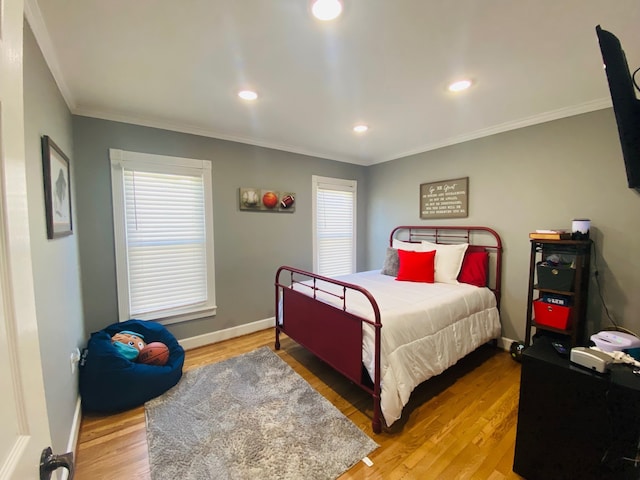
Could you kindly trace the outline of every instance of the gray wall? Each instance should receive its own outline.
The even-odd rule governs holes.
[[[358,232],[365,232],[367,212],[365,171],[364,167],[221,140],[79,116],[73,116],[78,225],[83,286],[83,301],[87,332],[96,331],[118,320],[110,180],[109,148],[180,157],[211,160],[213,168],[215,266],[217,314],[213,317],[168,326],[178,339],[209,333],[274,316],[274,275],[278,265],[287,264],[312,269],[312,221],[311,200],[312,174],[358,180]],[[296,192],[296,210],[294,214],[240,211],[238,207],[238,188],[251,186]],[[358,240],[358,268],[363,269],[366,263],[365,236],[361,234]]]
[[[180,339],[267,318],[273,315],[273,272],[282,263],[311,269],[311,178],[313,174],[359,180],[358,270],[380,268],[389,232],[397,224],[430,224],[418,218],[419,183],[469,176],[469,217],[461,220],[443,220],[444,224],[488,225],[500,232],[505,246],[502,307],[503,337],[523,339],[526,308],[529,249],[528,233],[538,228],[570,228],[573,217],[590,217],[602,294],[616,322],[640,333],[640,299],[632,294],[640,287],[640,244],[634,234],[640,230],[640,194],[628,188],[612,109],[607,109],[509,132],[369,167],[357,166],[214,139],[83,117],[73,117],[75,160],[84,307],[87,331],[95,331],[117,320],[116,294],[108,148],[213,160],[216,271],[218,316],[169,327]],[[296,191],[298,195],[295,215],[239,211],[236,192],[244,185]],[[588,331],[594,332],[609,324],[592,274],[588,314]]]
[[[611,108],[513,131],[369,167],[367,172],[369,199],[367,239],[369,269],[382,265],[390,229],[397,224],[429,224],[419,218],[419,183],[469,176],[469,217],[461,220],[442,220],[443,224],[487,225],[500,232],[505,247],[504,258],[502,309],[503,336],[514,339],[524,339],[530,244],[527,233],[539,228],[571,228],[572,218],[590,218],[600,282],[605,301],[616,322],[640,334],[640,242],[640,194],[628,188],[614,117]],[[593,259],[588,312],[588,332],[592,333],[610,324],[604,312],[595,281]]]
[[[71,160],[71,179],[72,189],[76,182],[73,149],[71,116],[36,43],[29,26],[25,23],[24,34],[24,105],[27,191],[35,299],[46,399],[53,451],[59,453],[66,451],[78,396],[77,375],[71,373],[70,354],[75,348],[85,346],[85,335],[81,293],[77,234],[52,240],[47,240],[41,147],[41,135],[49,135]],[[76,213],[74,201],[71,213]],[[72,190],[72,202],[76,198]]]

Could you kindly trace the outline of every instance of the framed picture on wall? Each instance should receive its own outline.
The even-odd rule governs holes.
[[[64,153],[46,134],[42,139],[43,174],[44,180],[45,206],[47,229],[47,238],[51,239],[73,234],[72,225],[70,170],[70,161]]]
[[[239,190],[239,206],[240,210],[245,211],[282,212],[292,213],[295,212],[295,192],[283,192],[270,189],[265,189],[253,187],[241,187]]]

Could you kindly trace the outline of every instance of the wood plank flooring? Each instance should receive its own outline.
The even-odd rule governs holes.
[[[369,456],[374,463],[371,468],[361,462],[341,476],[340,480],[355,479],[466,479],[489,480],[520,479],[518,475],[512,472],[520,378],[520,365],[512,360],[508,353],[484,345],[444,373],[422,384],[414,391],[401,419],[380,434],[373,434],[371,427],[372,403],[370,397],[287,337],[282,336],[282,349],[276,353],[308,382],[381,446]],[[110,415],[85,415],[82,420],[76,458],[76,480],[150,479],[145,426],[144,406],[118,414]],[[263,331],[215,344],[187,351],[184,371],[223,360],[266,345],[273,349],[274,335],[272,328]]]

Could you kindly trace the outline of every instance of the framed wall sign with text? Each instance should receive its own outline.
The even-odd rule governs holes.
[[[469,177],[422,184],[420,186],[420,219],[428,219],[461,218],[468,217],[468,197]]]

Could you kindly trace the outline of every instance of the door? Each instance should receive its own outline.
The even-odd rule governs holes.
[[[22,60],[23,56],[23,0],[0,0],[0,393],[0,479],[25,480],[38,478],[41,451],[51,444],[42,375],[35,305],[28,220],[24,136]]]

